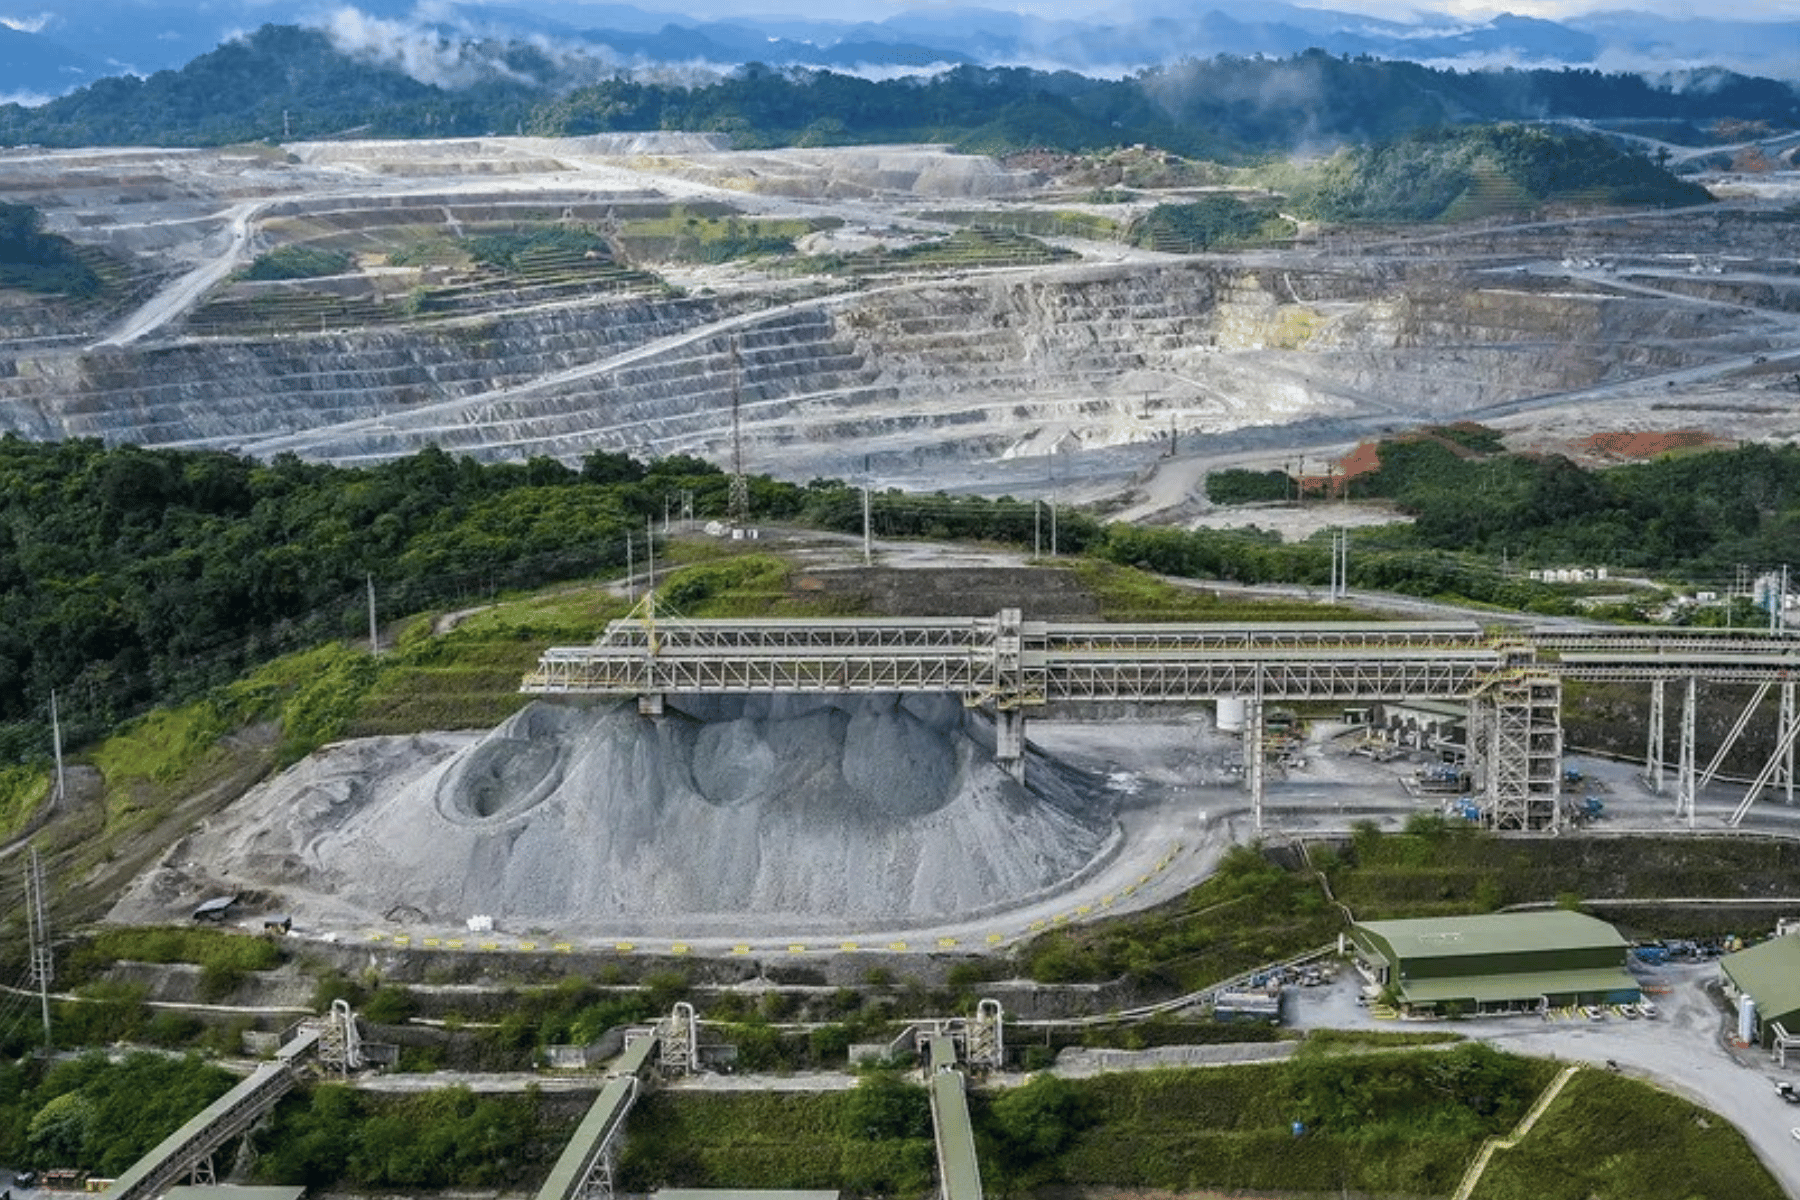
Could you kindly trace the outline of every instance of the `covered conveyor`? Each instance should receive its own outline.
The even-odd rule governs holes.
[[[983,1193],[966,1092],[966,1078],[958,1068],[954,1039],[948,1034],[935,1034],[927,1040],[928,1085],[942,1200],[982,1200]]]
[[[637,1095],[644,1075],[650,1069],[660,1038],[656,1032],[646,1032],[629,1040],[624,1053],[537,1194],[537,1200],[567,1200],[612,1194],[612,1170],[619,1135]]]
[[[258,1067],[256,1071],[175,1131],[115,1180],[105,1193],[112,1200],[147,1200],[167,1190],[177,1180],[209,1163],[213,1153],[227,1142],[251,1128],[296,1084],[298,1066],[317,1052],[322,1034],[318,1029],[306,1029],[281,1047],[273,1060]]]

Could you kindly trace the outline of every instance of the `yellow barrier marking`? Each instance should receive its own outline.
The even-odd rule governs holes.
[[[671,945],[671,953],[678,955],[684,955],[688,953],[690,948],[687,944],[678,942]]]
[[[907,951],[908,947],[907,943],[903,941],[888,942],[888,950],[896,952],[903,952]]]
[[[1004,935],[999,933],[989,933],[986,939],[989,944],[996,944],[1004,940]]]
[[[790,953],[804,953],[807,947],[803,944],[795,943],[790,943],[787,948]]]
[[[379,932],[373,932],[369,934],[370,940],[377,941],[381,941],[386,940],[387,935]]]
[[[731,949],[731,953],[740,955],[750,953],[750,948],[749,944],[734,944]]]
[[[1075,911],[1077,915],[1086,915],[1092,912],[1092,905],[1079,905]]]
[[[958,944],[957,939],[950,937],[939,937],[936,944],[941,948],[953,948]]]
[[[858,942],[848,941],[840,943],[840,949],[844,951],[856,951],[860,948]]]
[[[1134,893],[1137,889],[1137,885],[1133,884],[1129,884],[1120,889],[1120,894],[1128,896]]]
[[[406,945],[410,944],[410,935],[396,935],[391,939],[395,945]]]
[[[554,950],[561,953],[568,953],[572,951],[573,947],[571,943],[565,942],[560,942],[553,945]]]
[[[1058,913],[1052,919],[1052,923],[1057,924],[1066,923],[1069,919],[1069,914],[1063,913]]]
[[[1042,919],[1031,922],[1029,929],[1034,931],[1041,930],[1046,927],[1046,922]]]
[[[538,949],[537,943],[532,941],[525,941],[518,944],[517,949],[524,951],[530,951]]]
[[[463,948],[465,944],[463,940],[457,939],[453,939],[446,942],[446,948],[455,949],[459,949]]]
[[[433,937],[424,939],[422,944],[427,947],[436,947],[440,945],[440,939]]]
[[[629,953],[635,950],[635,943],[628,941],[621,941],[614,944],[615,951],[622,953]]]
[[[480,944],[480,949],[485,950],[497,950],[499,946],[498,942],[489,941],[485,941]]]
[[[1145,874],[1139,878],[1137,882],[1141,885],[1150,882],[1151,878],[1151,874]]]

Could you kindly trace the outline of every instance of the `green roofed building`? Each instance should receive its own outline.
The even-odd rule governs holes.
[[[1642,999],[1639,983],[1625,968],[1629,946],[1610,924],[1578,912],[1556,911],[1366,922],[1355,925],[1350,934],[1358,968],[1372,984],[1393,994],[1401,1006],[1412,1012],[1537,1012],[1568,1005],[1634,1003]]]
[[[1778,1050],[1785,1066],[1787,1050],[1800,1047],[1800,936],[1778,936],[1719,960],[1726,992],[1736,1001],[1739,1011],[1739,1035],[1742,1040]]]

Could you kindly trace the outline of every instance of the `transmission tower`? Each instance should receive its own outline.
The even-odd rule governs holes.
[[[732,471],[728,496],[728,522],[735,529],[747,528],[749,521],[749,493],[743,467],[741,427],[741,355],[740,338],[734,334],[731,343],[731,411]]]
[[[48,928],[41,861],[34,845],[30,850],[26,880],[27,906],[31,975],[39,991],[45,1050],[51,1047],[50,1010],[48,1000],[49,986],[53,979],[53,958]]]

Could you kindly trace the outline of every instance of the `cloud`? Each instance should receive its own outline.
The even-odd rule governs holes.
[[[34,16],[26,17],[7,15],[0,15],[0,24],[19,32],[35,34],[41,32],[53,19],[53,13],[45,12]]]
[[[408,19],[395,20],[371,16],[352,6],[335,9],[324,20],[322,28],[334,47],[342,53],[397,68],[418,82],[445,88],[461,88],[498,77],[522,83],[536,82],[513,68],[490,47],[475,39],[448,7],[426,3],[417,7]],[[443,14],[435,20],[446,21],[465,36],[454,37],[433,27],[434,14]]]

